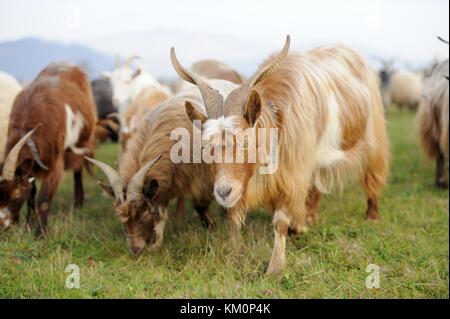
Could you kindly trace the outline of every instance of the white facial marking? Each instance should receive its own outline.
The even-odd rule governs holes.
[[[226,117],[222,116],[217,119],[211,119],[206,121],[204,125],[203,140],[209,141],[213,137],[217,135],[221,135],[222,132],[227,131],[233,133],[238,127],[239,116],[234,116]]]
[[[345,158],[344,152],[340,149],[340,145],[342,140],[342,136],[341,125],[339,117],[339,107],[335,97],[333,95],[328,102],[328,119],[325,131],[319,143],[317,154],[317,163],[320,168],[325,168],[333,166],[333,164]]]
[[[78,142],[81,132],[84,126],[84,119],[81,113],[74,113],[71,108],[67,103],[65,106],[66,112],[66,136],[64,145],[64,149],[73,149],[75,154],[82,153],[78,155],[84,154],[84,152],[78,152],[79,149],[75,146]]]

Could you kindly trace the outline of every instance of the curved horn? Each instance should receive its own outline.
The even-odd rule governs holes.
[[[126,59],[125,63],[124,61],[124,66],[122,67],[127,68],[128,68],[134,60],[141,59],[141,57],[137,55],[134,55]]]
[[[42,124],[39,124],[33,129],[21,138],[11,150],[5,160],[2,173],[2,179],[9,181],[13,180],[15,173],[16,168],[19,155],[24,145],[27,141]]]
[[[40,157],[38,149],[31,137],[27,139],[27,144],[31,151],[33,157],[35,161],[42,169],[47,170],[48,170],[48,167],[43,163],[41,158]]]
[[[132,201],[139,200],[142,196],[142,190],[147,172],[151,169],[154,164],[161,159],[162,155],[161,155],[156,158],[146,163],[131,179],[128,186],[127,193],[127,201]]]
[[[224,99],[222,95],[216,90],[208,85],[201,77],[197,76],[183,67],[176,57],[175,49],[176,48],[172,47],[170,52],[171,60],[174,69],[180,77],[186,81],[191,83],[197,86],[201,93],[204,102],[208,117],[218,117],[222,108]]]
[[[121,202],[122,204],[124,201],[124,196],[123,189],[124,183],[122,178],[117,171],[112,168],[108,165],[104,163],[88,157],[85,157],[85,159],[93,164],[99,168],[105,175],[107,177],[110,184],[113,190],[115,198]]]
[[[282,50],[271,64],[266,67],[255,76],[253,78],[250,83],[250,88],[252,88],[260,82],[275,72],[279,69],[282,63],[288,55],[290,47],[290,35],[287,35],[285,44]]]
[[[446,40],[439,36],[437,38],[444,43],[449,44],[449,41]]]

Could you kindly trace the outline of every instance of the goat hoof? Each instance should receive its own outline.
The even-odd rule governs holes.
[[[266,276],[276,276],[280,277],[283,275],[285,267],[285,262],[270,262],[269,266],[267,268],[266,272]]]
[[[377,215],[371,215],[369,213],[366,217],[366,220],[372,222],[378,222],[379,220],[379,216]]]
[[[36,228],[34,235],[36,239],[45,239],[47,237],[48,231],[46,227],[40,227]]]
[[[298,226],[290,227],[288,229],[288,235],[293,236],[307,233],[309,231],[309,227],[306,225],[296,225]]]

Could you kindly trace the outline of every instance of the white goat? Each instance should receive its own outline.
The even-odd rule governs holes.
[[[114,72],[104,72],[103,76],[109,79],[111,83],[113,91],[113,104],[118,109],[120,114],[123,114],[132,101],[145,89],[149,87],[154,87],[158,89],[166,91],[168,95],[172,95],[169,89],[158,82],[155,77],[141,68],[133,69],[131,67],[131,63],[140,57],[132,56],[126,60],[122,67],[118,58],[116,61],[116,66]]]

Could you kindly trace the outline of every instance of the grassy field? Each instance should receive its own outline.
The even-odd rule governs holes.
[[[72,197],[72,177],[68,173],[55,199],[50,222],[50,237],[45,240],[37,240],[19,227],[0,234],[0,297],[112,298],[117,297],[134,298],[214,298],[218,297],[279,298],[449,298],[449,192],[433,189],[433,164],[425,161],[416,143],[413,114],[391,111],[388,117],[393,156],[390,182],[381,203],[381,221],[375,224],[364,221],[365,200],[359,187],[352,184],[341,193],[326,196],[321,207],[319,224],[304,235],[289,239],[287,243],[287,269],[282,279],[264,276],[264,271],[271,255],[273,236],[270,215],[263,211],[250,214],[240,237],[229,231],[225,220],[214,206],[217,229],[209,233],[202,228],[198,218],[190,209],[182,221],[171,221],[167,226],[164,248],[156,253],[145,253],[138,257],[129,255],[121,228],[113,213],[110,199],[102,195],[92,178],[86,177],[87,202],[85,209],[74,214],[71,209]],[[67,264],[77,264],[81,270],[81,288],[72,290],[65,288]],[[366,268],[370,263],[380,266],[380,289],[365,288]],[[113,164],[119,149],[117,145],[104,145],[98,149],[97,157]]]

